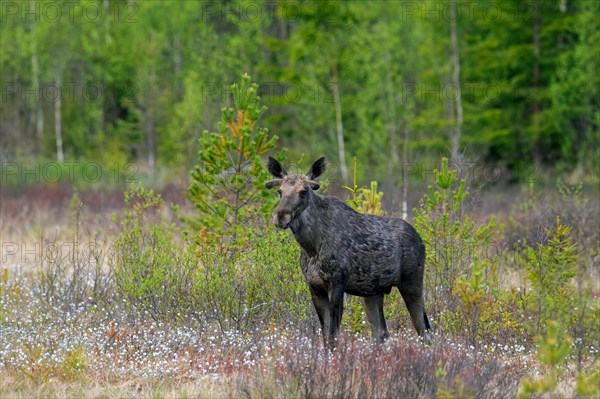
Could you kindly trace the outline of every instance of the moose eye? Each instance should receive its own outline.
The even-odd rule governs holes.
[[[282,196],[282,192],[279,188],[279,190],[277,190],[277,192],[280,198]]]
[[[306,195],[307,191],[308,190],[303,190],[299,192],[299,194],[302,198],[303,197]]]

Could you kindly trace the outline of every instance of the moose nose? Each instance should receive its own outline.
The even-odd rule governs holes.
[[[286,212],[278,212],[274,214],[273,221],[273,222],[277,228],[286,229],[289,225],[291,221],[291,214]]]

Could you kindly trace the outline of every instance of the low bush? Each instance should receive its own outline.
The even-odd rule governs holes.
[[[145,188],[140,184],[134,184],[125,194],[125,206],[122,219],[113,214],[113,222],[118,226],[118,234],[113,245],[113,257],[110,265],[117,293],[134,312],[131,314],[147,314],[156,320],[179,320],[197,314],[194,288],[198,273],[197,260],[190,251],[176,241],[175,235],[179,230],[174,223],[168,223],[163,215],[165,202],[160,196]]]
[[[197,303],[208,320],[217,323],[223,332],[233,329],[240,331],[255,329],[257,325],[273,322],[282,325],[291,324],[300,325],[310,319],[312,308],[310,297],[299,266],[299,250],[293,239],[285,232],[277,232],[269,228],[264,235],[254,237],[251,244],[242,249],[215,249],[207,245],[203,247],[195,247],[200,269],[194,288],[198,294]]]
[[[497,301],[499,291],[498,268],[496,254],[490,248],[491,239],[498,231],[494,217],[483,223],[478,223],[465,208],[465,201],[470,194],[465,188],[465,180],[458,181],[456,171],[448,169],[448,160],[444,158],[441,164],[441,170],[435,170],[435,187],[429,187],[429,193],[422,198],[418,208],[414,209],[415,217],[414,224],[426,245],[427,253],[425,279],[425,292],[427,306],[437,322],[437,329],[439,333],[464,334],[470,335],[473,345],[483,339],[489,340],[498,334],[498,330],[511,323]],[[504,325],[498,326],[498,321]]]

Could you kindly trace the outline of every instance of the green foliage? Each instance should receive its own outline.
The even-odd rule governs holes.
[[[437,395],[436,397],[442,399],[471,399],[476,397],[473,394],[473,389],[465,384],[461,382],[460,377],[456,376],[452,387],[447,384],[442,384],[438,386]]]
[[[56,370],[46,356],[45,349],[42,345],[36,344],[23,344],[23,350],[25,354],[25,361],[18,368],[20,373],[26,376],[38,385],[48,381]]]
[[[534,246],[528,246],[524,249],[522,262],[531,286],[529,293],[531,303],[536,309],[536,333],[540,333],[543,326],[550,320],[556,320],[568,325],[574,306],[575,288],[571,281],[576,275],[577,249],[570,236],[571,228],[561,223],[560,217],[557,216],[555,227],[551,230],[546,230],[549,239],[546,244],[539,243]]]
[[[346,203],[354,209],[358,210],[361,204],[362,200],[361,193],[364,188],[357,185],[357,159],[358,158],[354,157],[353,162],[353,187],[345,186],[342,187],[347,190],[352,194],[352,198],[346,200]]]
[[[216,325],[224,332],[232,330],[245,331],[254,328],[268,320],[284,323],[290,320],[301,323],[312,314],[309,294],[298,266],[299,249],[293,239],[285,232],[270,230],[265,234],[254,238],[251,245],[233,247],[220,245],[210,241],[195,243],[187,247],[182,243],[178,243],[175,234],[180,231],[175,225],[165,221],[163,199],[141,185],[133,185],[125,197],[126,207],[121,218],[113,217],[119,228],[119,235],[114,245],[115,257],[112,267],[117,293],[125,299],[132,310],[150,315],[153,319],[179,322],[194,319]]]
[[[82,345],[78,345],[72,349],[67,352],[63,360],[60,365],[60,370],[65,378],[69,379],[73,379],[79,376],[87,368],[86,361],[86,355],[84,349]]]
[[[572,339],[564,334],[564,327],[557,322],[550,320],[547,324],[547,331],[546,338],[538,337],[538,345],[537,358],[548,369],[540,379],[525,379],[522,383],[521,389],[519,393],[519,398],[544,397],[551,393],[557,388],[559,378],[564,370],[561,366],[565,361],[571,350]]]
[[[415,217],[414,225],[426,244],[427,250],[425,281],[426,300],[432,305],[434,314],[439,314],[442,319],[447,318],[447,328],[463,330],[460,325],[469,319],[474,323],[473,328],[484,322],[487,317],[496,317],[497,313],[490,309],[484,311],[493,311],[492,315],[481,316],[479,312],[491,298],[492,293],[489,287],[497,284],[494,261],[487,252],[491,238],[495,231],[496,224],[494,216],[486,224],[479,224],[468,214],[464,210],[464,202],[469,194],[465,189],[465,181],[461,180],[456,188],[457,176],[456,171],[448,170],[448,160],[443,157],[440,170],[435,169],[436,187],[429,187],[429,193],[422,198],[417,209],[414,209]],[[472,310],[472,314],[467,317],[463,314],[465,302]]]
[[[184,218],[190,230],[187,237],[192,239],[179,244],[177,237],[180,230],[174,223],[167,221],[164,200],[138,183],[125,194],[126,206],[121,217],[112,217],[120,231],[114,246],[115,254],[112,269],[117,292],[137,314],[146,313],[157,320],[188,321],[192,319],[219,326],[222,332],[231,330],[246,331],[267,320],[282,322],[292,319],[301,322],[308,318],[310,301],[298,264],[299,251],[296,243],[284,232],[264,231],[264,219],[271,212],[275,199],[263,186],[270,177],[259,156],[275,146],[276,137],[270,137],[266,129],[257,127],[256,122],[265,109],[259,105],[256,86],[246,74],[240,83],[232,86],[234,107],[224,108],[218,132],[205,132],[200,140],[202,148],[198,155],[200,163],[192,172],[193,183],[188,190],[199,215]]]
[[[436,370],[435,371],[435,375],[437,382],[437,390],[436,397],[446,399],[473,398],[472,389],[466,385],[460,380],[459,376],[455,376],[453,384],[450,384],[446,382],[448,372],[444,368],[442,361],[438,361]]]
[[[299,250],[294,240],[287,233],[270,230],[267,234],[254,240],[251,246],[233,250],[226,248],[220,249],[209,244],[197,247],[197,254],[200,264],[200,272],[195,284],[195,291],[200,294],[199,307],[208,320],[217,324],[222,331],[233,329],[240,331],[246,331],[270,320],[285,324],[291,320],[301,323],[312,315],[310,297],[300,269],[298,265]]]
[[[226,85],[245,70],[264,85],[262,89],[271,111],[267,118],[294,153],[326,153],[332,160],[340,143],[333,131],[343,130],[346,153],[357,154],[372,166],[368,174],[379,181],[399,176],[400,162],[416,158],[430,160],[447,151],[451,118],[446,111],[456,95],[451,79],[449,20],[441,15],[449,11],[430,0],[408,6],[403,2],[356,2],[307,0],[282,2],[235,0],[223,3],[177,2],[80,1],[67,9],[65,2],[56,4],[61,16],[54,18],[40,2],[16,0],[6,9],[0,34],[8,45],[0,55],[0,66],[6,86],[1,122],[4,127],[2,160],[56,158],[55,118],[62,121],[65,160],[93,159],[107,168],[114,163],[139,162],[152,168],[166,166],[182,171],[195,161],[197,133],[217,122]],[[464,121],[461,144],[480,159],[499,163],[517,174],[532,163],[578,172],[573,175],[598,174],[597,136],[600,123],[598,103],[598,58],[594,53],[600,30],[597,22],[598,6],[593,0],[544,1],[523,5],[513,0],[497,0],[491,14],[484,1],[462,11],[457,25]],[[55,108],[57,95],[62,99],[60,110]],[[92,19],[88,10],[98,11]]]
[[[352,334],[368,334],[370,327],[367,322],[366,315],[362,298],[357,296],[346,294],[344,305],[344,312],[342,316],[342,328]]]
[[[189,188],[189,195],[199,215],[183,218],[189,228],[188,235],[201,268],[193,287],[202,300],[198,301],[205,317],[218,324],[222,331],[233,328],[243,331],[263,320],[293,318],[300,321],[306,319],[306,309],[310,302],[298,264],[299,251],[295,242],[287,235],[266,228],[266,220],[273,210],[276,199],[264,185],[271,178],[260,155],[274,148],[278,136],[269,136],[268,130],[257,126],[257,121],[266,109],[259,101],[257,84],[251,83],[249,75],[243,75],[241,82],[232,86],[233,107],[224,107],[217,132],[204,132],[200,140],[199,163],[191,173],[193,181]],[[272,297],[278,298],[277,304],[273,304]]]
[[[242,77],[241,82],[232,85],[233,107],[222,108],[222,118],[218,125],[218,132],[205,131],[200,139],[199,162],[191,173],[193,181],[189,188],[190,199],[198,212],[198,216],[184,218],[193,233],[193,240],[199,243],[204,240],[218,240],[225,239],[227,244],[249,238],[248,227],[261,227],[273,208],[276,200],[270,191],[265,188],[265,182],[270,179],[269,174],[260,155],[274,148],[278,136],[269,136],[267,128],[257,127],[257,121],[267,108],[260,105],[260,99],[257,94],[258,86],[250,81],[250,77],[246,74]]]
[[[197,271],[197,260],[189,250],[185,250],[182,245],[175,242],[175,234],[178,230],[174,224],[166,221],[163,215],[164,207],[164,200],[152,190],[144,188],[141,183],[133,185],[129,191],[125,193],[125,207],[122,218],[113,215],[113,222],[118,226],[118,236],[114,243],[113,273],[117,291],[127,302],[129,306],[141,312],[146,312],[155,319],[179,320],[187,311],[193,312],[193,295],[190,291]]]
[[[353,187],[345,186],[342,187],[352,193],[352,198],[346,200],[347,204],[349,205],[357,211],[363,213],[378,215],[384,215],[381,202],[384,193],[377,190],[377,181],[371,181],[370,188],[360,187],[357,184],[357,160],[354,156],[353,169]]]
[[[569,331],[574,339],[575,353],[579,366],[582,362],[589,345],[600,340],[600,331],[596,326],[600,325],[600,302],[594,299],[594,290],[597,273],[596,259],[600,256],[600,246],[597,246],[600,229],[588,221],[596,219],[593,207],[589,205],[590,198],[582,192],[582,183],[571,186],[559,180],[556,185],[561,196],[559,207],[560,211],[561,221],[571,228],[569,234],[577,248],[576,275],[573,282],[576,292],[574,296],[569,326]]]
[[[489,341],[497,337],[517,337],[522,336],[522,317],[510,309],[508,296],[504,291],[499,282],[498,269],[498,259],[492,258],[473,263],[473,267],[470,276],[460,276],[456,282],[455,295],[461,306],[454,311],[443,315],[442,320],[448,330],[462,333],[471,343],[476,344]]]
[[[574,44],[565,51],[559,57],[555,75],[550,86],[550,92],[552,96],[552,108],[555,122],[559,133],[560,149],[566,165],[576,169],[576,176],[580,179],[585,170],[598,170],[600,155],[598,151],[597,139],[600,128],[600,113],[597,106],[588,106],[597,103],[600,96],[600,78],[596,72],[600,69],[600,61],[596,53],[596,46],[600,38],[600,31],[597,16],[600,11],[600,3],[591,1],[579,1],[577,5],[579,13],[570,17],[565,31],[575,39]]]
[[[596,363],[595,371],[590,372],[589,374],[583,373],[578,374],[576,384],[576,393],[578,397],[591,398],[600,396],[600,369],[599,371]]]
[[[378,192],[377,187],[377,181],[371,181],[370,188],[363,188],[361,193],[363,198],[362,203],[359,209],[360,212],[377,215],[383,215],[384,213],[381,206],[381,201],[383,196],[383,192]]]

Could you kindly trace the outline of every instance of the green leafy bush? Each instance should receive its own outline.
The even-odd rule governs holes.
[[[433,308],[433,314],[437,314],[441,322],[442,329],[457,332],[469,331],[478,334],[484,333],[483,327],[489,324],[491,320],[502,319],[501,309],[496,306],[487,306],[497,302],[495,294],[498,290],[497,266],[493,257],[487,252],[492,236],[497,232],[495,217],[491,218],[487,223],[479,224],[464,209],[464,203],[469,194],[465,189],[465,180],[457,181],[457,172],[448,168],[448,160],[443,157],[440,170],[435,170],[435,188],[430,186],[429,191],[421,200],[418,208],[414,209],[415,217],[414,225],[424,241],[427,249],[425,280],[425,293],[428,306]]]
[[[529,296],[527,303],[534,308],[535,319],[531,327],[535,329],[535,333],[540,334],[549,320],[556,320],[567,325],[574,306],[575,288],[572,281],[576,274],[577,249],[570,236],[571,228],[561,223],[558,216],[553,230],[547,229],[546,233],[548,240],[546,244],[527,245],[523,251],[521,261],[525,271],[527,280],[530,284],[530,290],[525,294]]]
[[[370,188],[364,187],[359,187],[357,184],[357,160],[355,156],[353,163],[353,187],[345,186],[342,187],[347,190],[352,194],[352,198],[346,200],[346,203],[358,212],[377,215],[384,215],[381,201],[384,193],[377,190],[378,185],[377,181],[371,181]]]
[[[545,337],[539,336],[536,338],[537,344],[537,358],[545,369],[540,378],[527,378],[523,380],[519,393],[519,398],[556,397],[565,395],[558,390],[561,376],[566,370],[565,365],[568,357],[572,349],[572,338],[564,333],[565,327],[556,321],[548,321],[545,326]],[[577,385],[573,397],[593,397],[600,393],[598,389],[598,372],[589,374],[585,373],[579,373],[577,379]],[[590,386],[582,387],[581,382],[591,382]],[[593,383],[595,379],[595,387]]]
[[[119,232],[114,244],[114,254],[112,267],[117,293],[125,299],[131,308],[143,312],[148,312],[153,319],[165,320],[163,319],[175,320],[180,319],[189,312],[194,312],[194,283],[197,273],[197,261],[191,252],[175,241],[175,233],[179,231],[175,224],[167,222],[163,214],[165,203],[160,195],[154,194],[153,190],[144,188],[141,184],[134,184],[125,195],[125,207],[122,218],[113,215],[113,222],[117,225]]]
[[[309,293],[298,263],[299,249],[292,237],[287,232],[270,230],[264,236],[255,238],[252,245],[245,248],[227,249],[218,249],[207,244],[196,253],[200,262],[200,274],[196,284],[196,291],[201,293],[202,299],[198,304],[208,320],[217,324],[223,332],[233,329],[240,331],[248,331],[267,321],[274,321],[280,324],[296,323],[301,324],[312,316],[312,306]]]
[[[524,285],[523,296],[524,307],[532,317],[525,324],[532,334],[545,335],[545,326],[551,321],[555,321],[566,327],[566,331],[574,340],[575,353],[579,366],[589,346],[597,343],[600,338],[600,333],[597,328],[600,321],[600,306],[591,293],[591,289],[582,283],[585,267],[580,265],[580,251],[572,236],[573,229],[562,222],[561,218],[557,215],[555,225],[550,229],[546,229],[547,242],[533,245],[526,245],[519,259],[526,273],[526,281],[530,286]]]

